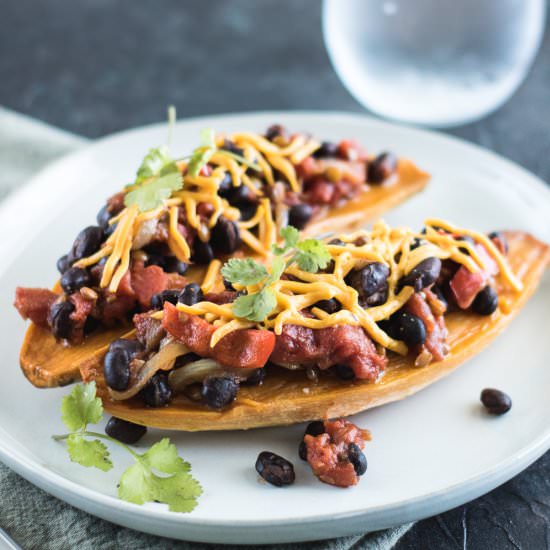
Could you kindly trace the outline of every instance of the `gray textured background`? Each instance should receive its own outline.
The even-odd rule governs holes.
[[[325,109],[365,112],[341,85],[331,67],[322,42],[319,0],[62,0],[3,0],[0,7],[0,104],[88,137],[98,137],[120,129],[163,120],[166,104],[175,103],[180,117],[222,112],[273,109]],[[400,542],[396,548],[549,548],[550,544],[550,455],[545,456],[521,475],[483,498],[441,515],[418,523]],[[547,35],[531,73],[514,97],[498,112],[479,122],[449,131],[453,134],[480,144],[514,160],[548,181],[550,177],[549,99],[550,95],[550,34]]]

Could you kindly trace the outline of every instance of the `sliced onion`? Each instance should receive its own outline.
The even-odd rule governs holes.
[[[187,364],[169,373],[169,383],[173,391],[180,392],[186,387],[194,383],[202,382],[209,377],[218,377],[229,376],[243,380],[252,374],[255,369],[233,368],[224,367],[214,360],[205,358]]]
[[[147,220],[141,223],[134,237],[133,236],[132,249],[134,250],[138,250],[149,244],[153,239],[155,235],[157,228],[158,223],[158,219],[152,218],[154,219]]]
[[[172,340],[165,345],[147,361],[141,365],[133,362],[133,366],[129,388],[124,391],[117,391],[109,389],[111,397],[115,400],[125,400],[134,396],[147,384],[154,374],[160,370],[171,370],[177,357],[184,355],[189,351],[187,347],[179,342]]]

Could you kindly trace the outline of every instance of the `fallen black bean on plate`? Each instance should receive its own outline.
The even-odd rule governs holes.
[[[295,480],[295,474],[293,464],[284,458],[274,453],[267,451],[263,451],[258,456],[255,466],[257,473],[267,482],[275,486],[280,487],[293,484]]]
[[[507,394],[497,389],[491,388],[487,388],[481,391],[480,399],[489,414],[500,415],[507,413],[512,408],[512,400]]]

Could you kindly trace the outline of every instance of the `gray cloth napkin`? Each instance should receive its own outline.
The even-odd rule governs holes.
[[[163,549],[212,550],[214,545],[176,541],[145,534],[115,525],[85,513],[63,502],[32,485],[0,463],[0,526],[6,531],[25,549],[56,550],[75,548],[81,550],[125,548],[140,549]],[[0,200],[25,183],[35,173],[49,162],[85,144],[87,140],[0,107]],[[267,546],[274,550],[335,550],[360,549],[389,550],[410,528],[412,523],[397,528],[370,534],[345,537],[328,541]]]

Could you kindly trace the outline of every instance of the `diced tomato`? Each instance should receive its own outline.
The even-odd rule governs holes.
[[[101,321],[107,326],[111,326],[118,322],[126,322],[128,313],[136,308],[136,299],[130,296],[117,296],[114,300],[109,302],[105,300],[100,304],[101,312]]]
[[[276,344],[270,360],[277,364],[286,365],[299,364],[303,366],[316,366],[322,369],[327,369],[332,366],[345,364],[350,367],[358,379],[375,380],[380,372],[385,368],[386,358],[378,354],[372,341],[361,327],[342,325],[320,329],[313,329],[297,325],[288,324],[284,326],[281,334],[276,337]]]
[[[167,273],[167,284],[166,289],[182,289],[187,283],[187,278],[177,273]]]
[[[321,176],[317,176],[312,181],[308,183],[306,193],[310,202],[313,204],[328,204],[333,203],[335,191],[335,184],[325,179]]]
[[[360,160],[365,161],[368,157],[367,152],[356,140],[343,140],[339,143],[338,148],[339,155],[344,159],[353,161]]]
[[[358,484],[359,478],[349,457],[349,447],[352,442],[360,449],[364,449],[366,441],[371,439],[370,432],[361,429],[351,422],[344,419],[337,419],[332,421],[324,421],[325,432],[317,436],[305,435],[304,440],[307,452],[307,460],[316,476],[323,482],[340,487],[348,487]]]
[[[266,364],[273,350],[275,343],[275,335],[267,330],[245,329],[235,331],[228,334],[219,341],[214,348],[214,358],[223,365],[245,368],[261,368]]]
[[[86,299],[78,292],[77,292],[69,296],[69,300],[72,302],[76,309],[71,313],[70,317],[73,322],[78,325],[82,324],[83,325],[86,319],[92,310],[94,305],[94,301]]]
[[[135,294],[134,290],[132,286],[132,281],[131,272],[128,270],[123,276],[120,281],[117,290],[117,296],[126,296],[134,298]]]
[[[405,306],[407,311],[418,318],[423,322],[426,329],[426,340],[423,345],[430,353],[435,361],[439,361],[444,359],[445,355],[445,345],[448,332],[445,323],[443,315],[435,315],[427,302],[419,293],[414,293]],[[425,293],[431,293],[430,289],[426,289]],[[418,350],[422,352],[422,346]]]
[[[16,287],[16,292],[14,305],[23,319],[29,319],[36,324],[42,326],[47,326],[47,319],[51,305],[60,297],[56,294],[48,289]]]
[[[163,326],[169,333],[183,343],[193,352],[202,357],[211,357],[221,364],[229,367],[252,368],[259,368],[264,366],[273,350],[275,343],[275,335],[269,331],[250,329],[238,330],[228,334],[218,342],[214,348],[210,348],[210,339],[216,327],[196,316],[179,312],[175,306],[165,301],[164,307]]]
[[[131,283],[137,299],[142,307],[146,308],[150,307],[151,300],[152,296],[166,289],[168,282],[168,277],[161,267],[153,265],[144,268],[142,263],[135,263],[132,269],[131,276]]]
[[[475,272],[470,272],[465,266],[461,266],[452,278],[449,284],[457,305],[462,309],[466,309],[471,306],[476,296],[488,283],[492,275],[498,274],[499,270],[498,265],[481,244],[476,244],[475,248],[486,268]]]

